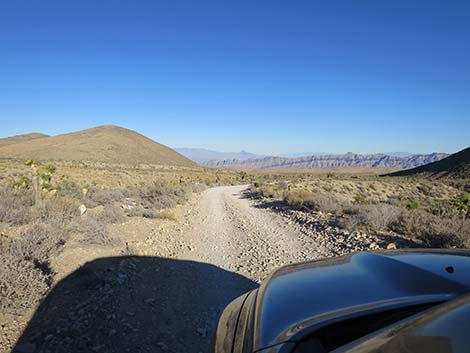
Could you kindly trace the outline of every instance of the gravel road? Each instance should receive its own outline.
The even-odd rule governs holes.
[[[324,250],[310,237],[305,234],[298,225],[275,213],[258,206],[244,192],[247,186],[214,187],[203,193],[197,204],[187,215],[188,221],[181,230],[183,239],[188,243],[184,256],[189,259],[206,262],[227,270],[237,273],[259,283],[274,269],[285,264],[319,258]]]
[[[60,281],[37,310],[16,347],[19,352],[209,352],[211,339],[218,315],[229,302],[246,291],[253,289],[272,271],[281,265],[328,256],[328,250],[307,235],[300,225],[262,206],[245,195],[246,186],[214,187],[194,197],[185,205],[176,210],[178,221],[134,219],[115,227],[113,231],[129,244],[129,249],[116,256],[96,259],[96,255],[79,269]],[[62,257],[63,263],[77,253],[78,249],[65,252]]]

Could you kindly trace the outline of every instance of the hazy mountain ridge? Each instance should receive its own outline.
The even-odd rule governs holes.
[[[265,155],[260,155],[248,152],[243,150],[239,152],[224,152],[206,149],[200,148],[175,148],[174,150],[188,158],[198,163],[202,163],[206,161],[213,160],[217,160],[234,159],[241,160],[261,158]]]
[[[138,164],[146,164],[198,168],[197,164],[168,147],[129,129],[111,125],[106,125],[75,132],[38,138],[27,138],[30,134],[19,136],[27,136],[18,138],[12,143],[5,145],[0,145],[0,158],[31,159],[66,161],[85,161],[134,165]]]
[[[400,157],[381,154],[360,154],[348,153],[340,155],[316,155],[305,157],[294,158],[278,157],[267,157],[255,159],[239,160],[235,159],[219,160],[213,160],[203,163],[204,166],[212,167],[229,168],[259,169],[282,168],[330,168],[353,167],[390,167],[403,169],[412,168],[425,164],[437,161],[449,155],[442,153],[435,153],[424,155],[414,155],[407,157]]]

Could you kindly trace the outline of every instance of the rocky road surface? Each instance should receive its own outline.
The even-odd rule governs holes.
[[[211,187],[176,210],[177,221],[138,219],[134,218],[123,224],[112,226],[112,232],[127,243],[124,249],[68,249],[57,260],[55,266],[70,274],[61,279],[35,313],[16,346],[15,352],[209,352],[212,336],[218,315],[229,302],[246,291],[256,288],[271,271],[285,264],[321,258],[341,253],[327,228],[319,228],[317,223],[308,221],[302,222],[265,207],[265,203],[254,201],[245,191],[247,186]]]

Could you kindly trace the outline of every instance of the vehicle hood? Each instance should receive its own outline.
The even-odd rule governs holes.
[[[402,251],[353,254],[341,257],[297,264],[284,267],[273,273],[260,287],[257,295],[254,320],[254,351],[288,341],[295,341],[299,333],[305,334],[306,329],[313,330],[344,319],[390,309],[423,304],[444,302],[466,293],[470,290],[470,251],[463,250],[447,251]]]

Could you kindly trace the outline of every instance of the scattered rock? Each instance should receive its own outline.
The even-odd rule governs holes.
[[[392,242],[393,243],[389,243],[386,248],[387,249],[397,249],[397,247],[396,243]]]
[[[87,207],[83,204],[81,204],[78,209],[79,209],[80,215],[81,216],[82,216],[86,213],[87,209]]]

